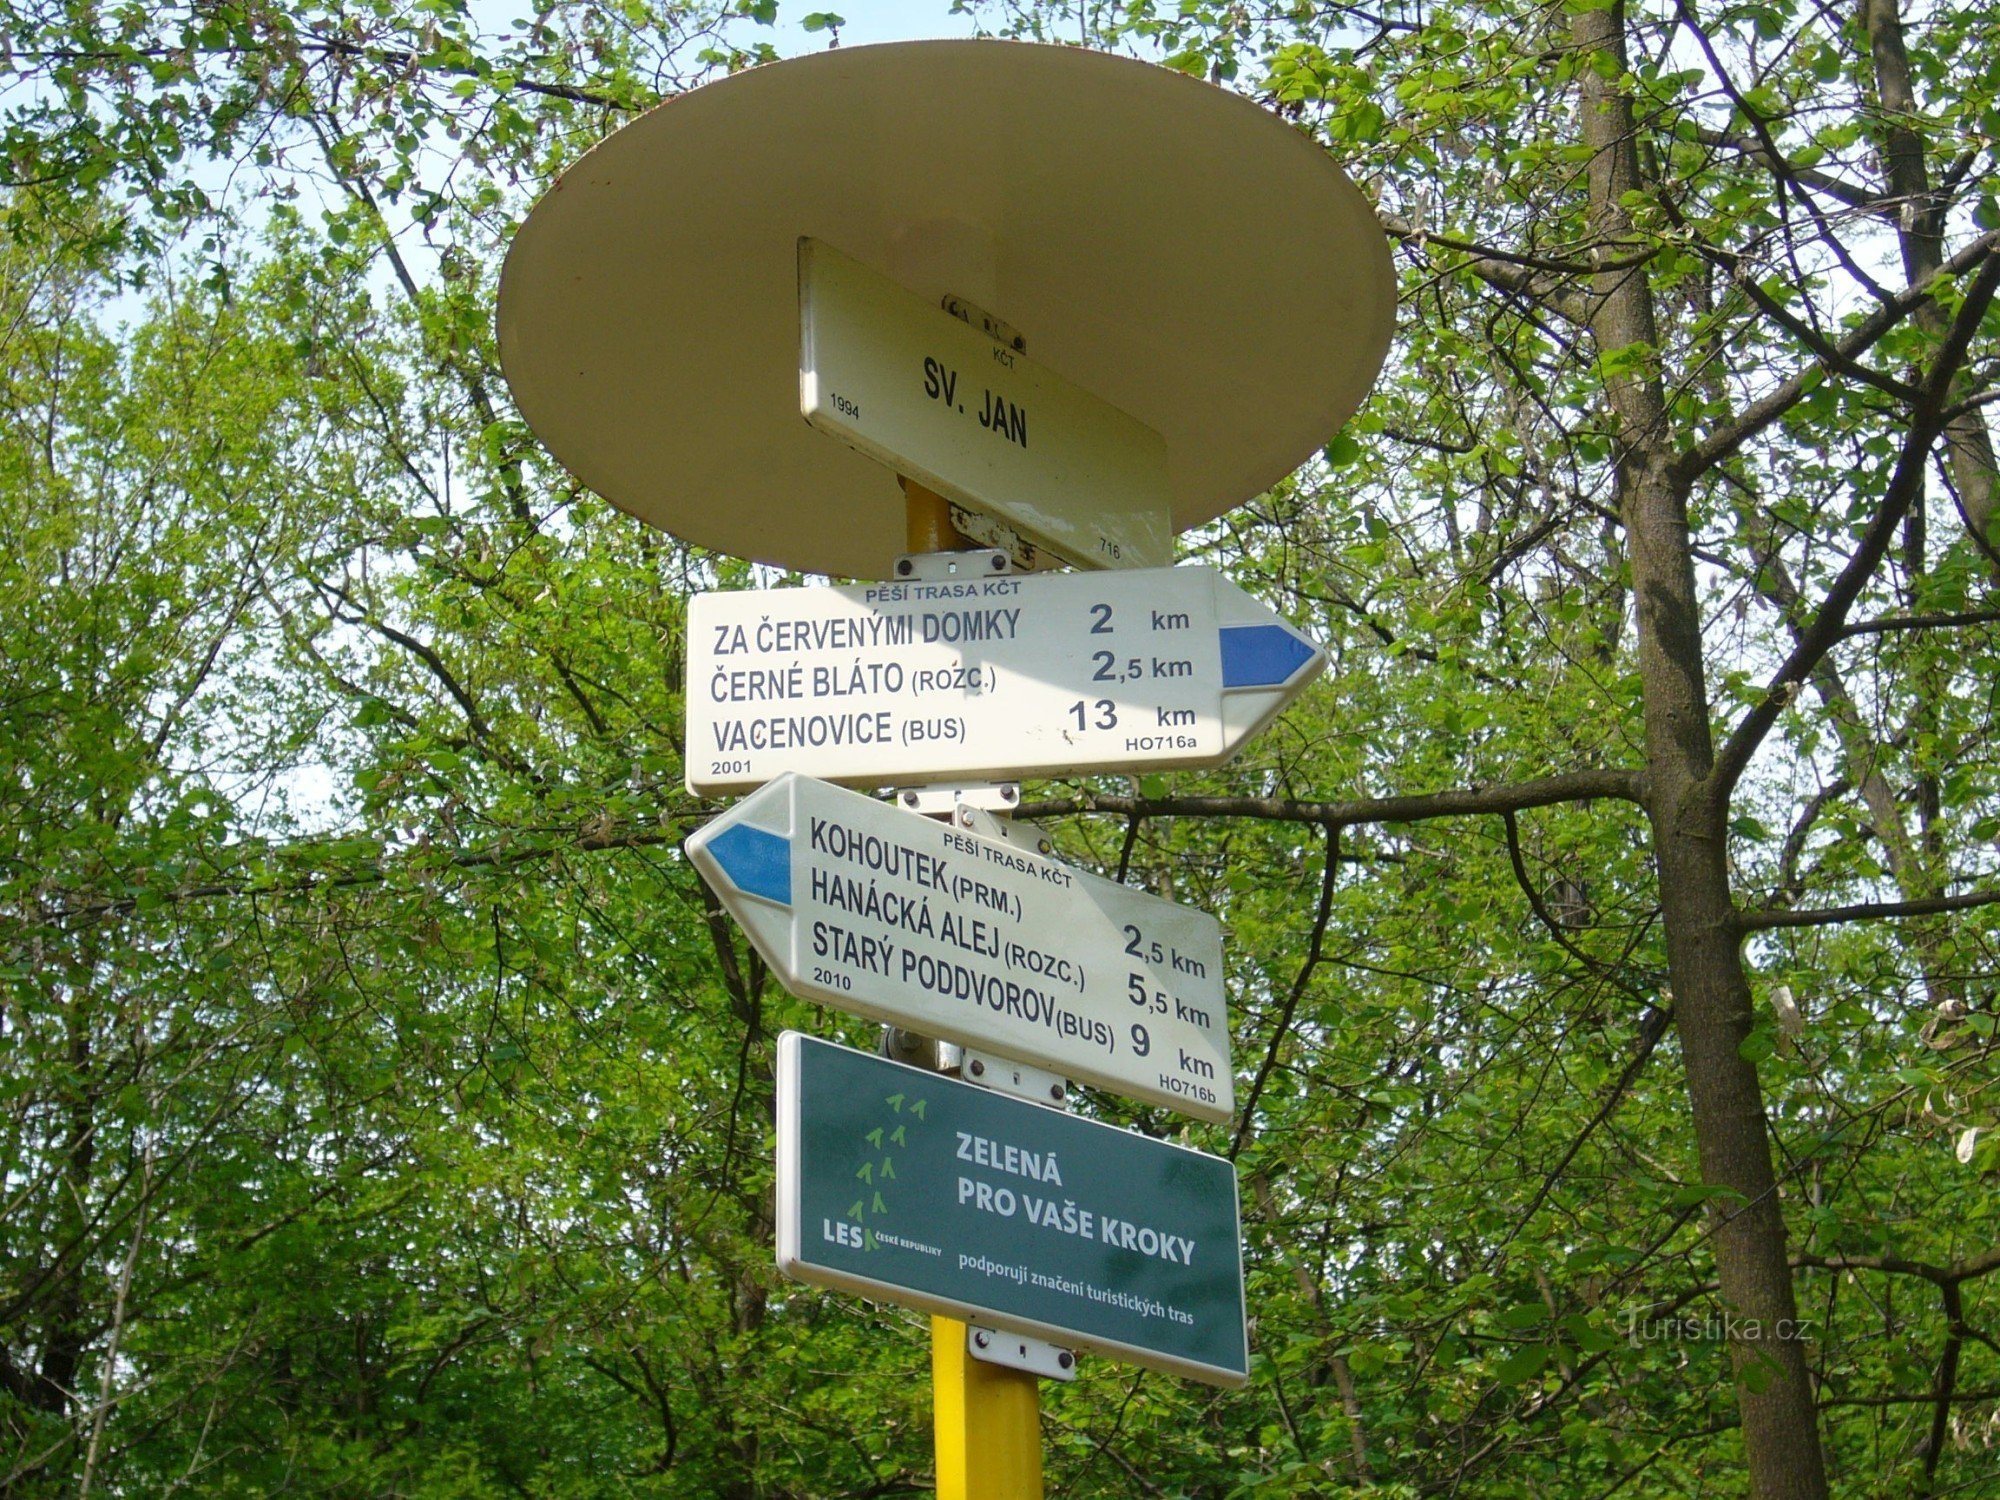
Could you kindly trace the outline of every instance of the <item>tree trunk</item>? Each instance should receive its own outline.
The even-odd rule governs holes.
[[[1720,1193],[1710,1204],[1715,1259],[1726,1311],[1753,1494],[1764,1500],[1805,1500],[1828,1493],[1803,1344],[1776,1335],[1796,1329],[1796,1309],[1766,1118],[1756,1072],[1739,1051],[1751,1028],[1751,1005],[1726,865],[1727,797],[1709,781],[1714,756],[1684,482],[1674,473],[1670,421],[1657,368],[1654,305],[1644,271],[1626,267],[1596,275],[1591,330],[1600,357],[1642,345],[1648,357],[1607,371],[1606,385],[1619,427],[1618,500],[1631,565],[1646,741],[1646,804],[1653,837],[1670,976],[1703,1182]],[[1577,15],[1572,36],[1580,51],[1610,64],[1582,68],[1581,133],[1592,152],[1588,184],[1595,254],[1610,263],[1633,237],[1625,196],[1642,186],[1632,110],[1616,84],[1626,71],[1622,5]]]
[[[1877,101],[1883,116],[1877,132],[1888,190],[1895,200],[1899,250],[1907,280],[1914,286],[1943,266],[1945,201],[1933,192],[1922,139],[1912,123],[1920,116],[1896,0],[1859,0],[1859,19],[1868,37]],[[1995,572],[2000,572],[2000,504],[1996,504],[1994,448],[1984,417],[1976,409],[1954,417],[1945,428],[1945,453],[1964,522]],[[1945,309],[1933,301],[1921,304],[1915,314],[1918,325],[1933,336],[1942,338],[1951,320]],[[1955,382],[1955,394],[1963,394],[1963,381]]]

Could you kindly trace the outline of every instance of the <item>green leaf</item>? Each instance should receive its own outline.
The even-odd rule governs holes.
[[[1547,1345],[1535,1344],[1518,1349],[1501,1362],[1493,1371],[1493,1378],[1502,1386],[1514,1386],[1522,1384],[1540,1373],[1550,1360],[1552,1351]]]
[[[1497,1316],[1496,1321],[1501,1327],[1517,1330],[1538,1326],[1548,1321],[1550,1316],[1546,1305],[1536,1302],[1529,1302],[1516,1305],[1503,1311]]]

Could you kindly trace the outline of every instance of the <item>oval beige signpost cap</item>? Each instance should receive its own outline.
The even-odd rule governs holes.
[[[1172,530],[1193,527],[1262,492],[1312,455],[1366,397],[1388,349],[1395,292],[1387,244],[1368,203],[1320,146],[1249,100],[1158,66],[1079,49],[996,41],[933,41],[838,49],[741,72],[671,99],[604,140],[561,177],[521,226],[503,269],[498,311],[502,364],[522,414],[551,453],[597,493],[643,520],[705,548],[804,571],[879,578],[904,546],[905,501],[891,469],[810,426],[801,414],[799,242],[820,241],[933,305],[955,295],[1019,331],[1032,362],[1161,436]],[[999,433],[1026,448],[1038,430],[1012,412]]]

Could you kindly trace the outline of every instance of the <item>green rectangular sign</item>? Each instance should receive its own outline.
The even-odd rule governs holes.
[[[1077,1347],[1219,1385],[1241,1385],[1247,1378],[1247,1342],[1236,1178],[1231,1162],[789,1031],[780,1038],[778,1066],[778,1262],[789,1276]]]

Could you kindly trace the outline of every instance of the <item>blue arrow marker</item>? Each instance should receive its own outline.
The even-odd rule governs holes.
[[[791,841],[787,838],[743,823],[725,829],[708,841],[707,850],[738,890],[786,906],[791,906]]]
[[[1315,647],[1282,625],[1226,626],[1220,629],[1223,689],[1283,685],[1314,657]]]

